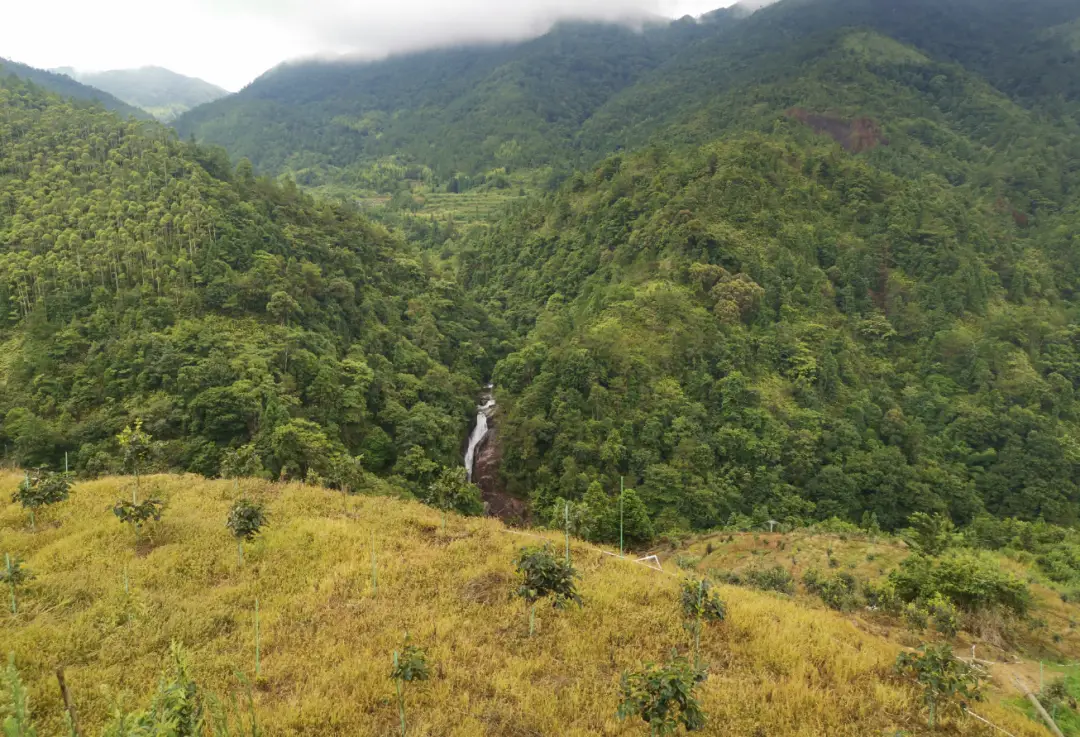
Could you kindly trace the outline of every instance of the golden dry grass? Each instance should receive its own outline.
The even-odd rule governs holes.
[[[538,609],[538,633],[529,639],[524,607],[513,599],[512,555],[529,539],[512,534],[496,520],[451,518],[444,536],[436,510],[386,497],[349,497],[311,487],[242,481],[241,490],[269,505],[272,526],[248,550],[241,569],[223,520],[236,495],[231,482],[163,475],[148,480],[169,503],[153,546],[136,546],[132,531],[115,520],[108,509],[132,481],[110,478],[76,485],[70,500],[43,514],[33,534],[20,507],[0,504],[0,548],[22,556],[37,577],[22,597],[20,615],[0,614],[0,651],[13,651],[28,686],[40,735],[62,734],[62,707],[52,671],[63,664],[87,735],[96,735],[119,697],[130,707],[146,705],[172,640],[183,642],[201,687],[223,694],[236,688],[235,669],[253,674],[253,608],[258,596],[262,618],[262,674],[255,695],[260,724],[266,735],[392,735],[397,727],[389,660],[407,630],[428,652],[434,678],[408,692],[411,735],[647,735],[643,724],[616,719],[619,674],[687,643],[677,610],[677,578],[573,545],[586,606],[560,612]],[[700,691],[711,735],[770,736],[926,734],[915,693],[890,675],[898,647],[860,631],[837,615],[747,590],[722,587],[729,620],[707,628],[702,645],[712,672]],[[1019,737],[1042,735],[1041,728],[1006,707],[983,703],[979,712]],[[990,735],[988,728],[969,720],[948,722],[937,734]],[[370,586],[370,541],[375,533],[379,558],[378,592]],[[6,502],[19,477],[0,477],[0,498]],[[129,602],[122,587],[125,567],[133,587]]]

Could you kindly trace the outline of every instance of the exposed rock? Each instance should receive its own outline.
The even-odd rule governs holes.
[[[811,127],[816,131],[830,136],[849,152],[859,153],[873,149],[880,145],[888,145],[888,141],[883,134],[879,124],[871,118],[861,117],[850,121],[834,116],[813,113],[801,108],[793,108],[787,111],[787,115]]]
[[[513,496],[506,491],[499,473],[501,462],[501,447],[498,441],[498,425],[495,417],[489,417],[489,431],[478,446],[471,480],[479,487],[489,515],[497,517],[510,524],[522,524],[528,521],[529,510],[526,502]]]

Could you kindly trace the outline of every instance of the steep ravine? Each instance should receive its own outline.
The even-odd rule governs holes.
[[[470,481],[479,487],[485,504],[486,513],[509,523],[525,523],[528,519],[528,506],[526,502],[507,493],[501,481],[499,472],[501,461],[501,447],[498,440],[497,409],[493,387],[488,385],[478,404],[476,422],[470,435],[464,457],[464,464]]]

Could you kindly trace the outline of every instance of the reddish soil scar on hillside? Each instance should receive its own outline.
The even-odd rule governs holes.
[[[854,153],[859,153],[873,149],[880,145],[888,145],[888,141],[884,136],[879,124],[871,118],[861,117],[850,121],[834,116],[813,113],[801,108],[793,108],[787,111],[787,116],[808,125],[816,131],[830,136],[848,151]]]

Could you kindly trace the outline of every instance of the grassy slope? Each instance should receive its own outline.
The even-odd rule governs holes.
[[[0,614],[0,643],[13,651],[29,688],[41,734],[61,733],[61,707],[52,669],[64,664],[87,735],[95,734],[121,692],[128,707],[145,704],[172,639],[188,647],[199,684],[221,694],[235,686],[234,670],[253,671],[253,605],[258,595],[262,614],[263,673],[256,690],[257,711],[266,734],[391,735],[397,722],[388,673],[391,653],[406,630],[428,651],[435,677],[408,694],[413,735],[643,735],[644,726],[616,720],[618,677],[623,669],[658,659],[687,640],[676,612],[676,578],[574,545],[586,606],[579,610],[538,612],[538,636],[529,640],[523,606],[509,597],[514,585],[510,559],[523,541],[494,520],[451,518],[444,536],[435,510],[387,497],[351,497],[299,485],[242,482],[242,491],[269,504],[272,526],[247,551],[246,565],[238,571],[234,544],[222,524],[235,493],[231,482],[165,475],[147,480],[169,504],[153,546],[136,546],[131,532],[113,519],[108,507],[130,487],[130,479],[109,478],[76,486],[69,501],[40,516],[38,533],[30,533],[24,512],[14,504],[0,507],[2,546],[25,558],[36,577],[24,595],[20,615]],[[889,675],[898,647],[858,630],[840,616],[755,592],[724,587],[729,621],[707,629],[703,645],[712,672],[702,691],[710,722],[706,735],[831,735],[924,734],[914,693]],[[980,712],[1017,735],[1041,735],[1040,728],[1011,710],[985,703]],[[370,590],[369,542],[374,531],[380,556],[378,595]],[[948,724],[939,734],[984,735],[974,722]],[[0,478],[0,498],[7,499],[19,476]],[[122,584],[125,567],[133,586],[129,605]]]

